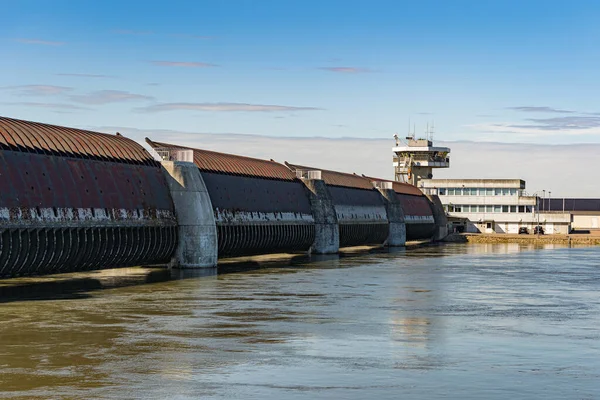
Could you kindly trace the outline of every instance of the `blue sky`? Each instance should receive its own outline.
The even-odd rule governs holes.
[[[185,2],[109,1],[1,1],[0,42],[4,53],[0,65],[0,115],[85,128],[107,127],[226,134],[255,134],[268,136],[390,138],[394,132],[406,133],[409,119],[415,123],[419,134],[429,121],[435,121],[437,138],[447,141],[466,140],[538,143],[600,143],[600,50],[600,2],[592,1],[323,1],[226,0]]]

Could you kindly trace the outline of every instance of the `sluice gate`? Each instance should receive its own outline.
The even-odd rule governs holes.
[[[313,243],[315,235],[314,222],[309,201],[303,183],[284,165],[276,162],[197,149],[188,149],[193,151],[193,161],[200,171],[210,197],[213,208],[218,238],[218,256],[224,257],[274,253],[307,251]],[[146,140],[154,149],[163,152],[173,152],[183,149],[179,146]]]
[[[175,248],[177,241],[173,207],[160,166],[138,143],[124,137],[5,118],[0,118],[0,277],[6,277],[119,267],[166,262]]]
[[[383,198],[368,179],[357,175],[286,163],[290,169],[301,174],[305,171],[319,171],[322,178],[329,192],[334,206],[339,228],[339,247],[347,247],[365,245],[377,245],[385,242],[389,234],[389,223]]]

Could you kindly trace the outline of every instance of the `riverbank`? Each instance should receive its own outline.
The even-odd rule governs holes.
[[[600,235],[582,234],[560,235],[561,234],[543,235],[529,235],[507,234],[474,234],[469,233],[465,234],[454,234],[449,236],[446,240],[447,242],[472,243],[509,243],[532,244],[550,244],[577,245],[596,246],[600,245]]]

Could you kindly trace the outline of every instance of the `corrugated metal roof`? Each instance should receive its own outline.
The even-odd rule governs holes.
[[[390,182],[392,183],[392,188],[396,193],[412,195],[421,196],[425,195],[420,189],[413,185],[406,183],[384,179],[376,178],[363,175],[363,176],[371,181]]]
[[[201,171],[230,174],[291,181],[296,180],[296,175],[284,165],[277,162],[218,152],[193,148],[158,142],[154,142],[146,138],[147,143],[154,149],[184,149],[193,150],[194,154],[194,162]]]
[[[8,118],[0,116],[0,149],[4,150],[22,152],[107,161],[124,163],[150,165],[157,165],[157,163],[143,147],[134,141],[119,135],[112,135],[96,132]]]
[[[321,171],[321,176],[324,182],[329,185],[339,186],[369,190],[373,190],[374,188],[369,179],[359,175],[334,171],[311,167],[292,164],[287,162],[285,163],[292,171],[301,170],[317,170]]]

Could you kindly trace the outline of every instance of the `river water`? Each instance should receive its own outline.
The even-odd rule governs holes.
[[[139,268],[1,282],[0,291],[0,398],[221,399],[400,399],[509,399],[532,398],[555,399],[600,399],[600,248],[525,248],[514,245],[476,245],[454,244],[389,252],[365,253],[308,261],[302,257],[286,262],[282,261],[226,265],[218,275]]]

